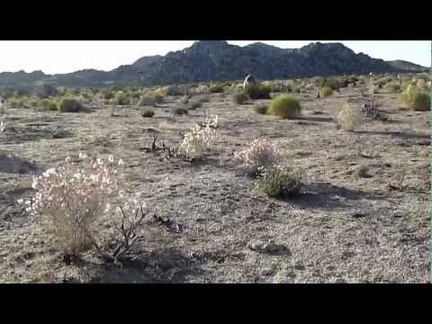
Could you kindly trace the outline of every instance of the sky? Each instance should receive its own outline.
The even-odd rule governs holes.
[[[164,55],[171,51],[181,50],[192,45],[194,41],[0,41],[0,72],[15,72],[22,70],[29,72],[40,70],[48,74],[61,73],[68,73],[85,69],[94,69],[108,71],[116,68],[121,65],[131,64],[138,59],[144,56],[155,55]],[[405,60],[428,67],[431,67],[431,41],[339,41],[357,53],[362,52],[374,58],[379,58],[385,60]],[[299,48],[315,41],[259,41],[282,48]],[[227,41],[231,44],[244,46],[258,41]]]

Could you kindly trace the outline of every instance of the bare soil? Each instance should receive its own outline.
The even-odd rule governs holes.
[[[8,109],[3,119],[12,128],[0,133],[0,156],[13,155],[43,169],[59,165],[68,156],[81,152],[106,157],[110,154],[125,161],[124,175],[131,192],[142,192],[147,205],[154,207],[158,215],[168,218],[184,226],[184,230],[177,234],[162,227],[147,231],[133,251],[134,258],[124,261],[121,268],[105,264],[90,252],[79,263],[68,265],[63,262],[49,235],[17,205],[16,199],[32,196],[31,179],[34,168],[19,171],[0,166],[0,282],[101,282],[274,283],[303,283],[428,282],[430,278],[428,197],[430,188],[429,165],[430,135],[429,113],[401,110],[395,94],[378,94],[378,101],[391,118],[388,122],[364,121],[355,133],[338,130],[335,119],[338,111],[346,101],[360,109],[360,90],[347,88],[327,99],[315,99],[316,92],[296,94],[302,101],[302,116],[289,121],[255,113],[251,105],[236,105],[229,94],[210,94],[210,101],[185,116],[171,117],[171,108],[183,106],[179,97],[168,97],[165,104],[155,109],[155,118],[141,118],[142,107],[115,107],[116,115],[111,117],[111,107],[104,107],[89,113],[46,113],[25,109]],[[258,190],[233,155],[261,135],[272,140],[282,149],[283,163],[291,166],[301,175],[308,194],[283,200],[272,199]],[[206,112],[217,114],[219,121],[217,142],[202,162],[194,163],[145,151],[151,144],[154,133],[169,146],[178,146],[184,133],[195,123],[203,121]],[[272,244],[282,249],[265,249]]]

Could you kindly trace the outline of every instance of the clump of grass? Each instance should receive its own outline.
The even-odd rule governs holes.
[[[430,110],[431,104],[431,95],[428,93],[423,91],[412,85],[408,85],[405,91],[403,91],[400,98],[403,103],[409,108],[415,111],[426,111]]]
[[[256,113],[263,114],[267,114],[268,110],[268,106],[263,104],[264,105],[255,105],[253,108]]]
[[[333,95],[333,91],[331,87],[327,86],[324,87],[319,90],[319,95],[322,99],[323,98],[329,97]]]
[[[359,110],[357,109],[352,108],[347,102],[342,108],[339,113],[337,117],[338,124],[340,125],[341,129],[345,130],[346,131],[353,131],[357,128],[361,121],[361,115]]]
[[[271,102],[268,109],[268,114],[278,116],[284,118],[291,118],[300,115],[301,111],[301,106],[299,100],[292,96],[288,94],[283,94],[274,98]]]
[[[244,92],[241,92],[234,94],[233,98],[234,102],[240,105],[242,105],[246,103],[248,99],[248,95]]]
[[[80,112],[85,110],[85,108],[78,100],[70,98],[64,98],[62,99],[61,99],[59,104],[58,105],[58,110],[61,112]]]
[[[47,99],[42,99],[37,106],[40,106],[42,109],[47,110],[54,111],[59,109],[57,103],[55,101]]]
[[[278,161],[280,157],[280,153],[278,148],[275,144],[264,138],[260,138],[255,140],[250,144],[248,148],[236,154],[235,155],[236,159],[242,161],[246,166],[249,174],[256,176],[262,168],[267,168],[273,165]]]
[[[247,84],[245,87],[244,91],[247,96],[251,99],[253,100],[262,99],[270,99],[271,88],[269,85],[257,84]]]
[[[152,118],[155,114],[154,110],[152,109],[145,109],[142,114],[142,117],[147,118]]]
[[[302,193],[304,187],[302,183],[294,173],[291,169],[284,166],[276,165],[276,166],[269,168],[263,170],[257,181],[257,185],[259,189],[260,189],[269,196],[275,198],[283,198]]]

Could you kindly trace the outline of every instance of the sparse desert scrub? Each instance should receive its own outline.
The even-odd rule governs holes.
[[[142,96],[138,102],[137,106],[154,106],[156,103],[156,101],[154,97],[150,96]]]
[[[164,102],[165,98],[165,92],[159,89],[160,90],[150,91],[146,92],[145,95],[146,96],[154,98],[155,103],[160,104]]]
[[[217,115],[212,117],[206,118],[205,122],[201,124],[196,124],[190,131],[186,133],[182,142],[179,148],[179,153],[185,157],[190,159],[199,158],[203,153],[207,149],[212,145],[216,137],[217,119]]]
[[[270,99],[271,87],[267,85],[259,84],[247,84],[244,90],[247,96],[253,100],[260,99]]]
[[[273,165],[278,161],[280,157],[280,153],[278,148],[275,144],[264,138],[260,138],[255,140],[250,144],[248,148],[240,152],[235,154],[236,159],[241,160],[247,168],[248,173],[254,176],[258,175],[260,171]]]
[[[261,105],[254,105],[254,107],[253,108],[256,113],[261,114],[267,114],[268,110],[268,105],[263,104]]]
[[[78,100],[70,98],[65,98],[61,99],[58,105],[58,110],[61,112],[80,112],[85,110],[85,108]]]
[[[303,192],[303,185],[299,178],[290,168],[283,166],[279,165],[275,165],[275,166],[268,168],[263,169],[260,175],[257,180],[257,185],[259,189],[260,189],[269,196],[275,198],[283,198],[299,194]]]
[[[100,93],[102,98],[103,99],[108,100],[113,99],[115,95],[114,94],[111,90],[107,89],[102,89]]]
[[[224,91],[224,86],[225,85],[217,83],[219,84],[212,84],[209,89],[211,93],[223,93]]]
[[[54,100],[46,99],[42,99],[37,106],[41,107],[43,110],[47,110],[54,111],[58,110],[58,106],[56,102]]]
[[[333,93],[333,91],[331,87],[327,86],[324,87],[319,90],[319,94],[321,98],[323,98],[330,97]]]
[[[10,97],[6,102],[9,107],[14,108],[20,108],[24,107],[24,99],[14,97]]]
[[[410,85],[401,93],[400,100],[409,108],[416,111],[426,111],[430,110],[431,102],[431,98],[430,94],[417,88],[416,86]]]
[[[142,117],[147,118],[152,118],[155,114],[154,110],[152,109],[145,109],[142,113]]]
[[[337,117],[338,124],[340,125],[341,129],[345,130],[346,131],[353,131],[357,128],[361,121],[361,115],[359,109],[356,109],[352,107],[347,103],[345,103],[339,113]]]
[[[126,92],[120,91],[116,92],[116,93],[114,97],[114,104],[117,105],[130,105],[131,103],[131,98],[127,96]]]
[[[394,81],[385,84],[384,88],[385,88],[387,92],[392,93],[396,93],[400,92],[401,88],[401,86],[398,82]]]
[[[240,105],[241,105],[245,104],[248,99],[248,95],[244,92],[241,92],[234,94],[233,97],[234,102]]]
[[[278,116],[284,118],[289,118],[294,117],[300,115],[301,111],[301,106],[299,100],[292,96],[288,94],[283,94],[274,98],[270,103],[268,110],[268,114]]]

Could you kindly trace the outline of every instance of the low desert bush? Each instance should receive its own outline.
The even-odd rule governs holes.
[[[209,89],[210,92],[213,93],[223,93],[224,91],[224,85],[222,84],[212,84]]]
[[[258,175],[259,171],[265,168],[271,167],[273,165],[277,162],[280,156],[279,150],[277,146],[273,143],[264,138],[260,138],[255,140],[250,144],[248,148],[234,155],[237,159],[244,163],[247,168],[248,173],[254,176]]]
[[[333,93],[333,91],[331,87],[327,86],[324,87],[319,90],[319,94],[321,98],[323,98],[330,97]]]
[[[213,116],[213,118],[210,117],[206,118],[205,122],[201,124],[196,124],[189,132],[185,134],[184,138],[179,148],[179,153],[185,157],[190,159],[199,158],[204,152],[207,149],[212,145],[216,137],[217,120],[217,116]]]
[[[58,105],[58,110],[61,112],[78,112],[83,111],[86,109],[85,108],[78,100],[70,98],[64,98],[62,99],[61,99]]]
[[[182,107],[177,107],[173,109],[173,114],[176,115],[182,116],[183,115],[188,115],[188,110]]]
[[[117,105],[130,105],[131,103],[131,99],[126,93],[122,91],[119,91],[115,93],[114,100],[114,104]]]
[[[269,196],[275,198],[283,198],[299,194],[303,192],[303,185],[302,183],[292,170],[283,166],[277,165],[270,168],[263,169],[260,176],[257,180],[257,185],[259,189],[260,189]]]
[[[260,99],[270,99],[271,88],[269,85],[257,84],[247,84],[244,90],[245,94],[251,99],[253,100]]]
[[[37,106],[38,106],[44,109],[44,110],[48,110],[53,111],[58,110],[58,106],[56,102],[52,100],[48,99],[42,99]]]
[[[354,131],[361,121],[361,115],[359,110],[351,107],[347,102],[342,108],[339,113],[337,117],[338,124],[340,125],[341,129],[348,131]]]
[[[418,89],[416,86],[410,85],[402,92],[400,98],[403,104],[404,104],[409,108],[416,111],[426,111],[430,110],[431,104],[431,95],[425,91]]]
[[[289,118],[297,116],[301,113],[301,106],[299,100],[292,96],[288,94],[283,94],[274,98],[270,103],[268,110],[268,114],[278,116],[284,118]]]
[[[7,100],[7,105],[12,108],[20,108],[24,107],[24,99],[12,97]]]
[[[142,117],[147,118],[152,118],[155,114],[154,110],[152,109],[145,109],[142,114]]]
[[[234,94],[233,98],[234,102],[240,105],[242,105],[246,103],[248,99],[248,95],[244,92],[241,92]]]

